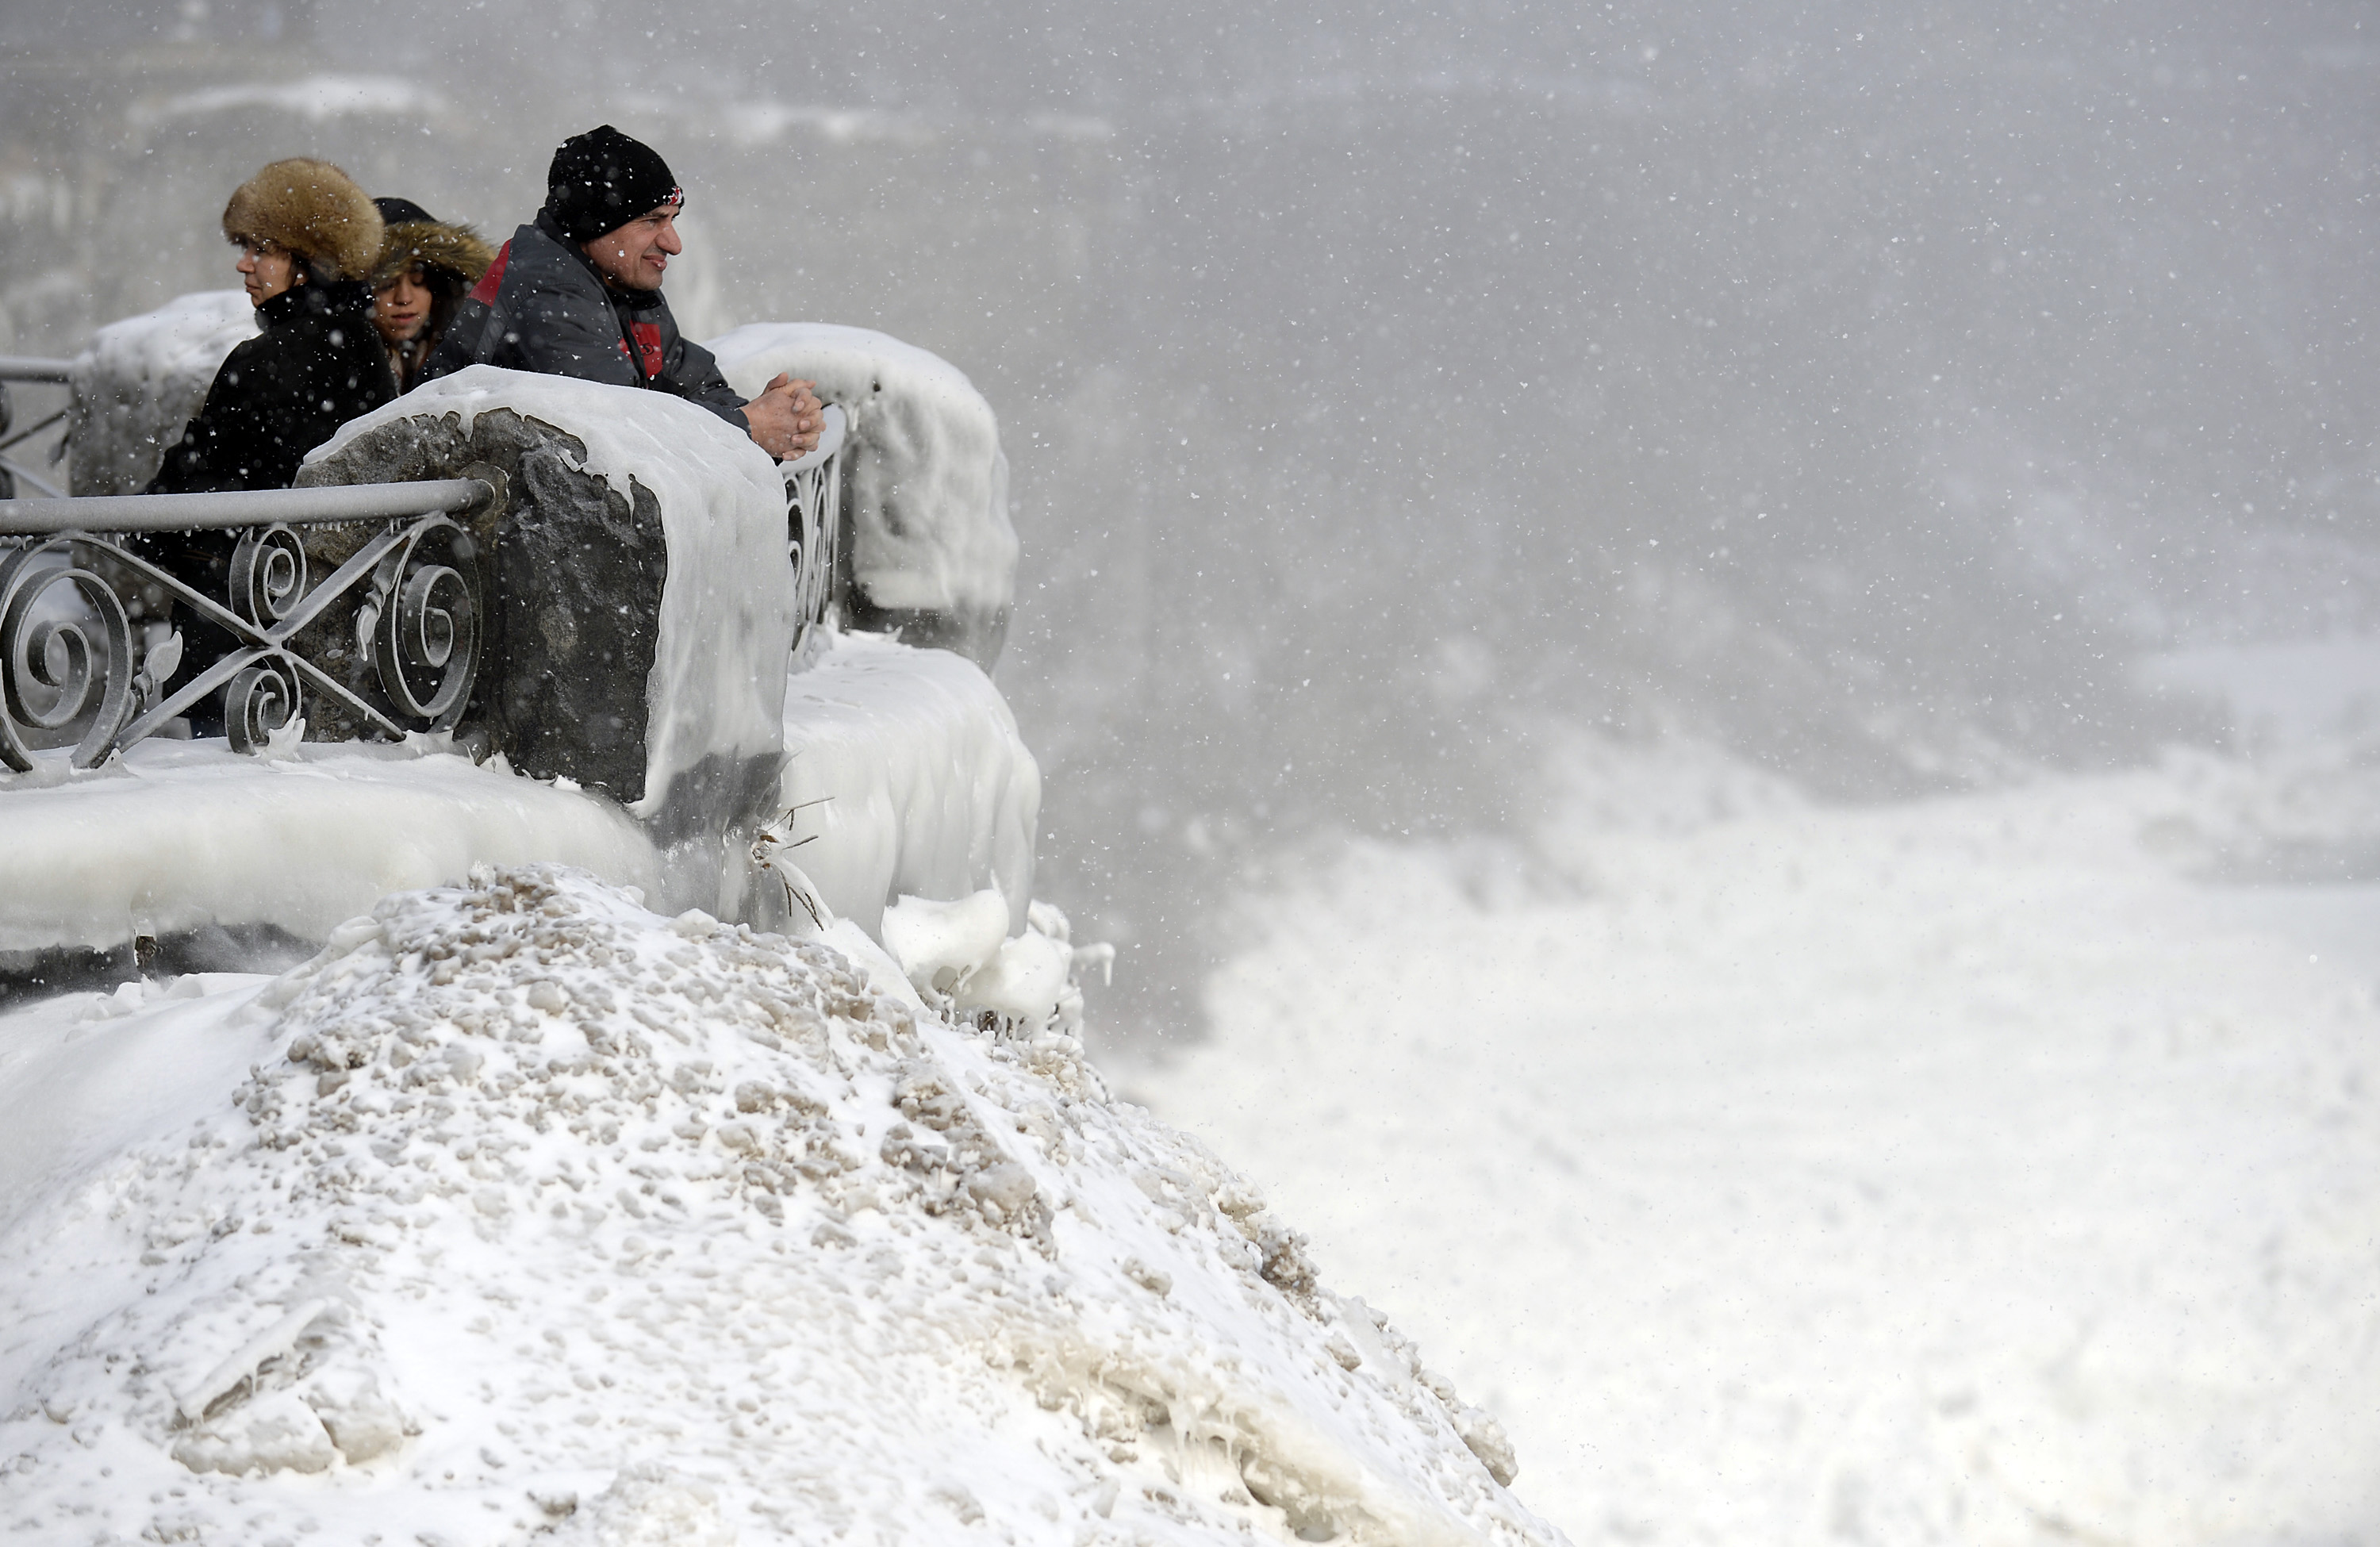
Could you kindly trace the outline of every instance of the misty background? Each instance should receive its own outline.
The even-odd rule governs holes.
[[[1825,798],[1864,799],[2114,764],[2229,734],[2217,715],[2132,687],[2139,657],[2181,647],[2370,634],[2380,601],[2380,362],[2373,358],[2380,24],[2359,4],[1835,4],[1306,6],[713,4],[693,18],[650,4],[184,0],[64,7],[10,0],[0,18],[0,353],[71,355],[101,323],[235,278],[216,223],[227,191],[269,158],[310,153],[500,239],[535,210],[554,144],[608,120],[660,148],[688,189],[687,252],[667,289],[689,335],[796,318],[875,326],[952,359],[1000,412],[1024,554],[1016,618],[997,676],[1045,771],[1041,893],[1122,948],[1117,985],[1092,1011],[1111,1039],[1187,1034],[1240,878],[1347,834],[1475,839],[1517,863],[1579,740],[1710,739]]]

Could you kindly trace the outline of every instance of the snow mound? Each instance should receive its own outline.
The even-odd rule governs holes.
[[[272,1049],[225,1104],[219,1086],[200,1089],[183,1128],[99,1160],[0,1234],[0,1444],[12,1528],[79,1539],[648,1542],[949,1539],[969,1526],[1014,1541],[1293,1540],[1393,1543],[1560,1541],[1504,1491],[1512,1456],[1491,1419],[1463,1406],[1362,1302],[1330,1295],[1255,1192],[1196,1143],[1110,1096],[1071,1037],[982,1038],[925,1017],[891,964],[847,932],[855,956],[686,916],[666,921],[581,873],[540,866],[389,899],[223,1026],[227,1042]]]
[[[757,323],[736,329],[708,343],[729,383],[748,398],[781,372],[816,382],[820,399],[840,403],[852,415],[847,470],[855,581],[878,608],[965,615],[1004,614],[1013,602],[1019,545],[1008,512],[1008,469],[991,408],[962,371],[936,355],[873,330],[823,323]]]
[[[156,473],[166,447],[177,441],[231,349],[259,332],[251,303],[242,289],[184,294],[154,311],[103,326],[72,364],[71,493],[91,495],[139,493]]]

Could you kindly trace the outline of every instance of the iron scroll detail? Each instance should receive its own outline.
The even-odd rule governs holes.
[[[442,516],[416,523],[376,567],[370,596],[358,616],[358,644],[368,643],[382,689],[399,713],[420,722],[427,730],[448,730],[459,721],[476,677],[481,627],[475,563],[476,546],[470,533]]]
[[[72,766],[92,768],[113,752],[157,734],[210,695],[222,693],[226,740],[237,751],[257,752],[300,717],[310,698],[335,706],[367,734],[396,738],[409,732],[452,730],[467,710],[479,668],[484,613],[474,538],[443,511],[386,520],[326,577],[313,578],[305,542],[288,522],[265,519],[245,525],[233,554],[226,597],[205,596],[152,561],[141,546],[117,535],[77,530],[38,535],[0,550],[0,764],[27,773],[37,752],[69,746]],[[300,634],[343,597],[356,602],[356,636],[369,680],[343,680],[302,652]],[[231,638],[232,647],[167,692],[156,679],[170,676],[184,637],[162,622],[169,611],[203,622]]]
[[[18,771],[30,771],[34,746],[73,742],[75,766],[91,767],[107,754],[134,703],[131,631],[125,603],[103,576],[79,564],[70,543],[55,542],[8,554],[0,565],[0,760]]]

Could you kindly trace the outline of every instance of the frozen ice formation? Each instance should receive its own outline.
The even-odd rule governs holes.
[[[0,1018],[0,1112],[18,1092],[68,1088],[80,1066],[180,1017],[208,1017],[214,1072],[178,1070],[162,1096],[139,1062],[107,1062],[145,1137],[80,1151],[0,1227],[0,1493],[15,1529],[81,1540],[680,1542],[991,1539],[1027,1542],[1340,1540],[1353,1544],[1560,1541],[1509,1494],[1510,1448],[1363,1303],[1330,1293],[1256,1192],[1197,1143],[1110,1096],[1073,1039],[1047,1027],[984,1036],[928,1014],[883,955],[651,913],[579,871],[534,866],[390,898],[282,980],[209,980],[204,992],[43,1040]]]
[[[476,862],[510,864],[540,859],[566,862],[660,895],[660,858],[644,830],[616,806],[579,790],[516,776],[422,742],[419,747],[303,744],[280,761],[232,754],[221,743],[161,740],[140,743],[103,768],[78,775],[55,763],[31,775],[0,776],[0,953],[121,946],[137,936],[162,938],[213,928],[272,927],[313,943],[387,893],[461,880]]]
[[[852,577],[863,597],[859,621],[873,626],[865,610],[880,611],[902,627],[904,639],[960,650],[989,671],[997,656],[1014,596],[1018,543],[1008,512],[1008,469],[990,407],[964,373],[939,356],[872,330],[825,323],[755,323],[709,341],[730,384],[748,397],[780,372],[816,382],[820,397],[843,405],[851,415],[852,449],[845,455]]]
[[[313,943],[390,891],[459,882],[474,864],[559,860],[645,890],[657,902],[723,911],[715,873],[708,895],[671,899],[652,833],[617,806],[567,784],[517,777],[499,761],[480,768],[421,737],[411,746],[304,743],[281,761],[236,756],[216,742],[144,741],[102,769],[77,774],[56,762],[31,775],[0,774],[0,953],[120,946],[136,936],[264,924]],[[954,899],[991,887],[1013,899],[1008,932],[1024,933],[1039,798],[1038,771],[996,688],[965,659],[868,636],[832,636],[812,666],[787,678],[783,731],[787,756],[775,798],[788,850],[832,911],[873,934],[886,901],[898,893]]]
[[[949,652],[915,649],[878,636],[839,634],[811,665],[788,678],[784,716],[786,761],[775,800],[781,829],[798,864],[832,910],[874,934],[886,902],[901,893],[953,900],[992,887],[1010,900],[1006,933],[1022,932],[1032,888],[1040,793],[1039,771],[998,689],[976,664]]]
[[[1055,1017],[1069,1029],[1079,1025],[1081,1001],[1073,981],[1077,956],[1064,915],[1050,906],[1035,906],[1026,932],[1013,938],[1006,936],[1009,905],[997,889],[989,889],[949,903],[905,895],[885,911],[880,932],[884,947],[922,998],[970,1017],[989,1013],[1001,1021],[1041,1025]]]
[[[919,992],[948,992],[996,956],[1007,934],[1009,907],[997,889],[988,889],[964,898],[943,903],[905,895],[886,909],[880,932],[884,946]]]
[[[178,440],[225,359],[236,346],[259,332],[252,305],[244,291],[236,289],[182,295],[153,311],[103,326],[73,363],[70,491],[78,496],[138,493],[155,475],[166,448]]]
[[[52,814],[76,822],[74,845],[32,844],[59,861],[41,870],[0,842],[0,866],[26,882],[0,891],[0,951],[115,946],[132,936],[263,921],[310,939],[390,887],[456,880],[472,860],[561,859],[726,917],[768,916],[744,852],[759,823],[788,817],[824,902],[869,932],[894,894],[955,898],[991,885],[1011,900],[1010,933],[1024,932],[1039,799],[1038,773],[986,672],[1013,585],[1016,545],[1005,514],[1004,470],[990,410],[962,374],[932,356],[865,330],[789,326],[740,330],[746,366],[784,359],[865,396],[850,484],[862,531],[877,519],[898,542],[864,563],[884,602],[867,619],[975,656],[928,656],[882,640],[831,640],[800,682],[787,682],[795,625],[782,481],[767,457],[731,427],[679,400],[577,381],[474,366],[352,421],[307,457],[301,485],[503,472],[506,509],[472,519],[492,546],[488,655],[474,712],[517,769],[607,792],[642,823],[650,854],[575,803],[470,788],[450,769],[412,776],[377,759],[299,758],[329,787],[298,791],[247,770],[200,770],[204,751],[135,753],[136,783],[103,791],[55,778],[12,781],[0,834]],[[137,488],[231,346],[253,329],[243,296],[197,295],[103,330],[76,369],[97,481]],[[397,785],[463,819],[452,826],[395,822],[369,796]],[[205,786],[207,827],[135,800],[165,782]],[[226,849],[242,883],[217,883],[202,860]],[[14,803],[41,785],[54,810],[37,814]],[[300,822],[284,823],[276,801],[294,793]]]

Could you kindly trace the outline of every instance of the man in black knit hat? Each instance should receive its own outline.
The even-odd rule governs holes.
[[[479,363],[668,392],[716,412],[781,460],[813,449],[824,422],[810,384],[779,376],[747,403],[726,384],[710,352],[681,335],[660,289],[669,259],[684,250],[674,225],[685,194],[659,153],[608,124],[565,141],[551,163],[547,200],[533,222],[519,227],[460,307],[423,372],[425,381]]]

